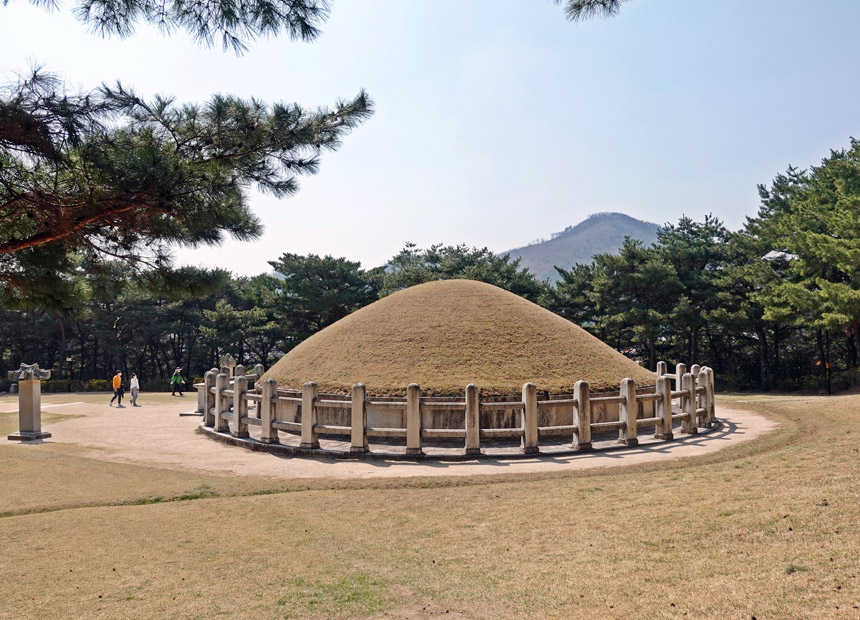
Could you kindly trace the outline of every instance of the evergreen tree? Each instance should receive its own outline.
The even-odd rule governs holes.
[[[777,176],[770,188],[760,187],[762,205],[757,218],[750,219],[748,228],[770,241],[773,251],[786,259],[790,267],[787,276],[769,290],[769,294],[764,300],[766,318],[776,321],[803,322],[824,333],[842,332],[847,340],[847,347],[854,366],[860,359],[860,141],[852,139],[850,148],[832,152],[819,166],[801,172],[791,167],[786,174]]]
[[[266,105],[254,99],[217,95],[204,104],[179,104],[165,96],[146,101],[118,83],[82,93],[69,92],[60,80],[39,70],[0,89],[0,281],[3,285],[0,303],[7,307],[25,307],[28,299],[44,307],[61,307],[74,291],[73,274],[118,257],[133,269],[168,274],[171,267],[169,245],[218,244],[225,233],[242,240],[257,238],[263,229],[246,204],[250,186],[283,198],[298,190],[297,177],[318,171],[320,153],[338,148],[341,138],[371,114],[373,104],[363,91],[351,100],[337,102],[332,109],[306,110],[295,104]],[[78,0],[74,10],[78,18],[102,35],[130,36],[138,23],[154,24],[167,34],[179,28],[188,31],[201,45],[210,46],[218,40],[240,54],[249,40],[285,33],[293,39],[314,40],[329,11],[328,0],[252,0],[167,3],[145,0]],[[55,2],[33,1],[54,8]]]
[[[408,287],[425,282],[443,279],[469,279],[489,283],[514,293],[535,302],[540,301],[547,292],[548,288],[545,284],[540,282],[525,268],[520,268],[520,258],[512,261],[509,254],[498,256],[494,254],[487,248],[469,248],[464,244],[453,246],[437,244],[424,251],[412,243],[407,243],[404,249],[389,261],[385,268],[381,294],[386,295]]]
[[[291,348],[309,336],[377,299],[379,292],[379,272],[374,270],[368,271],[361,269],[360,263],[330,256],[321,257],[313,254],[305,256],[285,252],[278,260],[268,262],[276,272],[273,294],[273,301],[279,321],[289,326],[289,339],[285,346]]]
[[[677,277],[673,269],[654,248],[645,247],[641,241],[626,238],[618,254],[598,254],[593,257],[594,263],[590,269],[580,269],[578,273],[568,273],[560,292],[572,290],[576,296],[569,299],[568,303],[591,305],[592,321],[584,326],[593,328],[601,339],[618,349],[628,349],[634,344],[652,370],[656,367],[658,342],[662,340],[667,330],[667,315],[671,311],[679,290]],[[584,280],[587,275],[592,276],[589,283]],[[573,276],[581,278],[577,283]]]
[[[338,148],[341,138],[371,113],[371,102],[363,91],[351,101],[338,102],[334,108],[308,111],[294,104],[265,105],[228,96],[214,96],[206,105],[177,105],[174,101],[158,97],[147,102],[119,84],[76,96],[63,95],[56,80],[38,72],[10,88],[0,98],[0,256],[0,279],[19,295],[50,295],[56,283],[48,268],[53,262],[56,274],[69,273],[82,261],[91,265],[107,258],[122,258],[134,267],[164,270],[170,266],[169,244],[193,246],[219,243],[225,233],[239,239],[254,239],[263,228],[247,206],[247,190],[252,186],[281,198],[296,192],[298,175],[316,173],[321,152]]]
[[[598,312],[592,293],[596,268],[593,262],[589,264],[575,264],[571,269],[564,269],[557,266],[555,268],[560,277],[549,293],[547,300],[547,308],[559,315],[586,329],[593,329],[597,322]]]
[[[702,362],[699,355],[702,330],[707,328],[709,313],[718,307],[717,292],[717,279],[727,258],[730,233],[718,219],[708,214],[700,224],[683,215],[677,225],[668,224],[658,231],[658,246],[662,259],[671,266],[677,276],[678,292],[671,314],[671,324],[678,331],[677,336],[686,342],[682,352],[678,355],[679,359],[688,363]]]

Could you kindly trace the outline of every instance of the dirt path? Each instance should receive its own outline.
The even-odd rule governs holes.
[[[652,443],[629,449],[600,453],[560,456],[542,456],[530,459],[504,459],[469,462],[400,462],[380,460],[340,461],[324,458],[314,459],[276,456],[224,445],[195,433],[200,417],[178,415],[193,409],[196,398],[170,399],[169,395],[154,395],[140,407],[119,409],[107,406],[106,402],[79,402],[93,399],[92,395],[59,395],[44,395],[43,404],[50,413],[75,416],[43,427],[53,434],[46,442],[74,444],[88,448],[87,456],[96,459],[211,472],[218,472],[286,479],[305,478],[361,478],[547,472],[575,469],[602,468],[707,454],[735,444],[753,439],[775,428],[777,424],[761,416],[745,411],[717,407],[717,415],[723,426],[714,432],[693,436],[676,435],[676,441]],[[0,411],[15,411],[15,403],[7,396],[0,400]]]

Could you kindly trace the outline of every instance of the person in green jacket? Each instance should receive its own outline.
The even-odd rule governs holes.
[[[175,396],[177,389],[179,392],[179,396],[183,396],[183,386],[184,380],[181,375],[181,368],[176,368],[174,373],[170,380],[172,388],[172,396]]]

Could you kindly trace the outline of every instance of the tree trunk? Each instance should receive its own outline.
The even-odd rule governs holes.
[[[854,318],[851,323],[851,327],[853,334],[854,354],[853,358],[855,362],[860,358],[860,319]]]
[[[760,375],[759,382],[759,386],[762,391],[769,391],[770,387],[769,376],[770,373],[769,368],[768,352],[765,328],[762,325],[756,325],[756,333],[758,338],[759,360],[759,369]]]
[[[710,345],[711,354],[709,358],[718,373],[723,371],[723,361],[721,352],[714,339],[712,329],[706,328],[706,334],[708,342]]]
[[[695,326],[691,327],[689,342],[689,358],[688,363],[691,365],[698,363],[697,357],[698,355],[698,328]]]
[[[780,347],[780,332],[778,324],[773,324],[772,330],[773,334],[773,352],[774,354],[772,368],[772,372],[775,378],[779,376],[783,367],[781,362]],[[786,365],[786,379],[789,379],[788,372],[788,365]]]
[[[822,377],[824,377],[825,373],[826,354],[824,344],[823,335],[821,330],[817,330],[816,335],[816,342],[819,355],[819,361],[818,365],[821,371]]]
[[[58,357],[58,378],[62,379],[66,378],[65,363],[66,365],[66,355],[67,343],[63,320],[58,317],[57,321],[60,332],[60,345]]]

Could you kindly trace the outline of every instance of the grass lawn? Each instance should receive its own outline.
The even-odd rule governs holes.
[[[780,429],[753,441],[702,458],[624,468],[555,474],[457,478],[292,482],[233,476],[215,476],[96,461],[71,446],[53,445],[27,452],[0,446],[0,541],[0,618],[353,618],[357,617],[406,618],[860,618],[860,395],[795,398],[721,395],[721,404],[760,412],[781,422]],[[19,489],[21,485],[47,489],[41,502]]]

